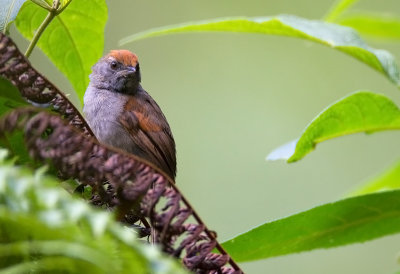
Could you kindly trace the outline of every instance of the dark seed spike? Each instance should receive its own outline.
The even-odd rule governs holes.
[[[182,262],[190,271],[205,273],[215,271],[214,273],[231,273],[241,270],[237,267],[233,268],[225,267],[231,260],[227,254],[216,254],[212,253],[213,248],[217,245],[214,236],[202,223],[185,223],[193,213],[193,209],[189,208],[182,201],[182,197],[176,188],[170,188],[167,179],[150,167],[144,167],[142,163],[127,153],[121,153],[110,147],[100,144],[92,138],[85,137],[74,128],[68,125],[59,117],[42,110],[33,108],[23,108],[12,111],[0,119],[0,132],[9,132],[19,128],[25,128],[26,143],[31,154],[37,159],[44,161],[50,160],[63,174],[80,180],[83,184],[91,185],[99,197],[94,199],[94,203],[106,205],[111,208],[125,207],[126,212],[130,212],[135,216],[139,216],[135,220],[146,217],[150,219],[150,223],[155,232],[157,243],[161,244],[163,250],[177,257],[182,256]],[[162,197],[166,200],[163,207],[157,209]],[[178,238],[182,239],[179,245],[174,246]],[[135,205],[140,202],[140,211]],[[145,234],[149,232],[146,230],[141,230]],[[207,234],[212,235],[211,239]]]
[[[19,90],[22,96],[37,104],[51,103],[61,115],[65,115],[72,125],[76,127],[87,135],[94,136],[91,130],[77,109],[69,101],[62,92],[57,89],[54,85],[32,67],[29,62],[13,43],[11,39],[2,33],[0,35],[0,76],[4,77],[14,84]],[[72,123],[72,121],[79,121],[79,123]]]

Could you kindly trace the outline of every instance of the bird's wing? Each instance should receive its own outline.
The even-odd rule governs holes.
[[[133,143],[141,152],[139,156],[145,157],[145,158],[159,167],[169,175],[173,179],[175,179],[176,171],[176,162],[175,143],[168,123],[161,110],[154,100],[146,93],[142,93],[132,97],[125,103],[124,111],[120,120],[121,125],[127,130],[132,138]],[[133,151],[137,151],[136,147]]]

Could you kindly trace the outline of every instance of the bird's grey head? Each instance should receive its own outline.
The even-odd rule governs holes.
[[[127,50],[112,50],[110,53],[101,59],[92,68],[92,73],[90,76],[90,84],[97,88],[110,90],[110,91],[127,94],[135,94],[141,80],[140,69],[137,56],[133,53]]]

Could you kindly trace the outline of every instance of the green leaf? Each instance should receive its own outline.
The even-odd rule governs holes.
[[[396,40],[400,39],[400,17],[396,16],[392,16],[385,14],[363,13],[350,13],[345,16],[338,19],[336,23],[353,28],[359,32],[362,35],[372,38],[387,40]]]
[[[13,109],[24,106],[29,105],[21,95],[17,88],[13,85],[6,79],[0,76],[0,116]],[[25,163],[32,164],[34,163],[29,156],[29,154],[25,147],[23,140],[23,136],[22,132],[18,132],[10,136],[2,136],[5,138],[0,138],[0,147],[7,148],[18,158],[18,163]]]
[[[293,162],[300,160],[307,154],[313,150],[318,143],[341,136],[362,132],[371,133],[376,131],[400,129],[400,111],[393,101],[382,95],[366,91],[360,91],[346,97],[331,105],[317,116],[307,127],[302,134],[297,143],[292,142],[281,147],[270,153],[267,157],[268,160],[284,159]]]
[[[330,248],[355,243],[359,243],[400,232],[400,190],[384,192],[351,198],[320,206],[304,212],[279,220],[259,226],[224,243],[223,246],[230,255],[237,261],[250,261],[323,248]]]
[[[22,131],[18,131],[10,135],[8,133],[4,138],[0,138],[0,148],[7,148],[11,153],[13,157],[16,157],[16,160],[18,164],[23,164],[29,166],[33,168],[37,166],[38,163],[32,160],[32,159],[29,154],[29,151],[26,149],[24,140],[24,136]],[[57,174],[56,172],[55,175]]]
[[[360,0],[337,0],[334,4],[329,12],[325,17],[325,20],[329,22],[333,22],[333,21],[347,10],[350,8]]]
[[[26,0],[0,0],[0,32],[6,33],[7,30],[10,23],[14,20],[18,13],[18,12],[23,4]]]
[[[29,273],[34,270],[38,273],[52,273],[61,269],[66,273],[185,273],[174,260],[163,255],[156,247],[148,245],[137,239],[133,230],[122,226],[114,220],[113,215],[106,211],[101,211],[90,206],[85,202],[70,195],[57,185],[57,180],[43,175],[43,170],[39,170],[35,174],[24,168],[13,166],[10,161],[5,160],[5,150],[0,150],[0,269],[6,273]]]
[[[218,31],[233,32],[241,32],[267,34],[271,34],[301,38],[325,45],[346,53],[350,55],[382,73],[397,85],[400,85],[400,80],[399,71],[394,58],[388,51],[373,49],[366,44],[353,29],[342,26],[315,20],[311,20],[289,15],[280,15],[275,17],[248,18],[244,17],[236,18],[224,18],[197,22],[185,23],[177,25],[153,29],[129,36],[121,40],[119,44],[124,44],[146,38],[175,33],[192,32],[214,32]]]
[[[0,76],[0,116],[4,114],[6,112],[10,110],[21,106],[28,105],[28,103],[24,100],[19,91],[19,90],[6,79]]]
[[[364,184],[356,190],[352,192],[349,196],[355,196],[362,195],[375,192],[391,190],[398,189],[400,188],[400,160],[390,168],[375,178]]]
[[[103,55],[104,39],[104,29],[107,18],[107,8],[105,0],[93,0],[91,1],[72,1],[64,11],[60,15],[56,16],[44,32],[39,40],[38,45],[62,73],[68,78],[82,102],[84,93],[88,85],[89,81],[88,77],[91,71],[91,66]],[[16,26],[23,36],[31,40],[35,32],[41,23],[47,15],[47,11],[31,2],[27,2],[22,7],[19,14],[16,19]]]

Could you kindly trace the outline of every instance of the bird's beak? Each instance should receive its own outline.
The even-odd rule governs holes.
[[[130,66],[126,68],[128,69],[127,70],[134,73],[136,72],[136,68],[131,66]]]
[[[134,67],[128,66],[130,67],[126,67],[126,69],[121,72],[121,73],[124,78],[129,77],[130,77],[134,76],[136,72],[136,68]]]

